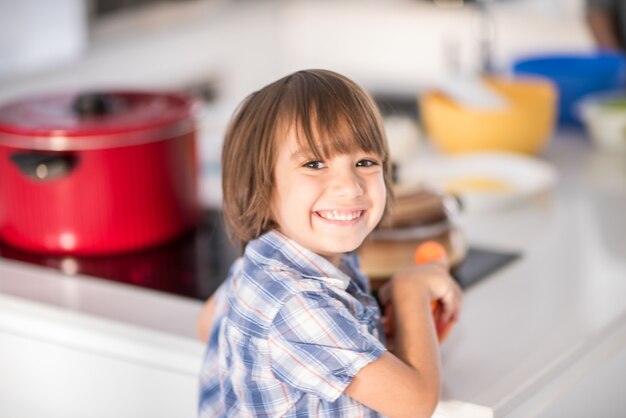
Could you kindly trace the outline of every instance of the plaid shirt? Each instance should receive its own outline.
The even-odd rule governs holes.
[[[200,417],[234,416],[239,417],[370,417],[380,415],[343,393],[354,377],[364,366],[380,357],[385,350],[380,322],[380,311],[374,298],[370,295],[367,280],[360,271],[356,254],[343,255],[339,268],[273,230],[248,244],[244,256],[233,265],[229,277],[217,292],[216,320],[210,335],[200,379]]]

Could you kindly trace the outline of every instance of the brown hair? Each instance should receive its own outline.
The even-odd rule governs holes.
[[[316,158],[325,159],[335,155],[350,152],[356,148],[379,155],[383,163],[384,179],[387,190],[386,214],[392,198],[389,154],[381,117],[377,107],[367,93],[354,82],[334,72],[323,70],[306,70],[297,72],[276,81],[249,96],[242,102],[231,120],[226,133],[222,156],[222,179],[224,216],[233,238],[244,248],[249,241],[258,237],[276,226],[272,219],[271,203],[274,190],[274,168],[284,129],[295,124],[300,140],[313,152]]]

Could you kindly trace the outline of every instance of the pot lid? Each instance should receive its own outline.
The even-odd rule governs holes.
[[[182,93],[162,93],[131,91],[112,91],[71,94],[63,94],[29,98],[0,106],[0,144],[9,145],[20,148],[65,150],[101,148],[131,145],[169,138],[189,132],[195,128],[192,117],[193,99]]]

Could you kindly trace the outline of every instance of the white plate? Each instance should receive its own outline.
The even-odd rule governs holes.
[[[399,183],[408,184],[420,183],[460,196],[465,212],[481,212],[504,208],[523,203],[537,194],[552,189],[557,179],[557,171],[552,165],[539,159],[511,153],[499,152],[479,152],[454,156],[423,158],[402,165],[398,171]]]

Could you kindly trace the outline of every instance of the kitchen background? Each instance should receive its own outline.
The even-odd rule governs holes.
[[[2,97],[53,87],[80,87],[97,83],[174,87],[206,82],[219,83],[221,96],[234,101],[258,85],[298,68],[331,67],[374,89],[394,90],[407,94],[454,71],[471,72],[480,69],[482,38],[488,37],[495,69],[506,71],[517,56],[544,51],[584,51],[593,45],[583,21],[582,0],[489,0],[479,3],[459,0],[415,1],[242,1],[208,0],[124,2],[61,0],[53,3],[30,0],[16,4],[2,1],[1,20],[0,70]],[[489,10],[489,22],[480,21],[477,4],[485,3]],[[254,66],[255,72],[247,71],[250,65]]]
[[[417,184],[426,179],[447,193],[458,192],[462,203],[434,194],[409,193],[403,205],[411,215],[416,199],[433,203],[426,212],[439,222],[419,230],[416,235],[449,233],[447,244],[467,264],[456,272],[467,292],[464,316],[442,348],[445,394],[437,412],[439,417],[552,416],[623,416],[626,406],[618,391],[626,374],[626,307],[623,299],[626,252],[626,170],[622,145],[601,147],[575,110],[563,121],[557,85],[542,78],[522,86],[534,95],[529,99],[506,84],[525,57],[562,56],[591,57],[596,48],[584,18],[584,0],[338,0],[179,0],[175,1],[125,0],[0,0],[0,105],[49,93],[115,89],[184,90],[197,96],[199,194],[203,209],[220,208],[220,147],[226,123],[238,103],[250,92],[292,71],[305,68],[327,68],[349,76],[370,91],[382,108],[399,179]],[[235,252],[221,252],[229,244],[210,210],[203,225],[189,237],[152,250],[118,258],[37,256],[0,246],[0,416],[194,416],[196,384],[203,345],[195,339],[194,322],[202,301],[220,283]],[[389,244],[364,249],[370,275],[387,274],[389,260],[404,253]],[[493,89],[519,105],[510,119],[474,111],[502,106]],[[449,107],[436,91],[443,91],[470,109],[467,113]],[[471,177],[476,172],[491,178],[441,183],[451,173]],[[505,83],[487,91],[478,76],[487,74]],[[30,402],[33,381],[46,390],[38,392],[39,403]],[[401,230],[379,232],[379,241],[407,233]],[[420,226],[399,218],[398,224],[415,233]],[[476,145],[493,133],[499,146]],[[473,157],[465,154],[468,147],[488,152]],[[623,73],[617,79],[602,77],[623,89]],[[465,138],[460,143],[449,140],[451,134]],[[130,286],[94,279],[101,276]],[[599,78],[593,69],[585,76]]]
[[[591,51],[593,43],[583,19],[583,0],[488,0],[481,3],[458,0],[326,1],[228,1],[224,0],[148,1],[108,1],[60,0],[53,2],[30,0],[18,3],[3,1],[0,8],[0,103],[38,93],[99,88],[122,88],[185,89],[199,92],[209,99],[201,121],[204,140],[199,141],[204,173],[212,173],[220,145],[220,137],[229,116],[242,98],[259,87],[288,73],[302,68],[328,68],[347,75],[375,94],[413,101],[419,92],[439,85],[456,76],[471,77],[486,69],[508,75],[516,58],[542,53]],[[219,187],[210,184],[202,189],[204,201],[211,206],[219,202]]]

